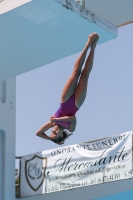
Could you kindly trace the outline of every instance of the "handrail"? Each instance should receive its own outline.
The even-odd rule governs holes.
[[[14,185],[17,187],[19,187],[19,193],[18,198],[20,198],[20,187],[21,173],[21,160],[22,156],[15,156],[15,159],[19,159],[19,183]]]
[[[17,157],[19,156],[15,156],[16,159],[21,159],[23,157],[21,156]]]

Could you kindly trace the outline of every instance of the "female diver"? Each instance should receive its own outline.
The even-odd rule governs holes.
[[[88,40],[85,46],[77,60],[74,67],[73,71],[64,88],[61,97],[61,101],[59,109],[58,109],[54,115],[54,116],[50,117],[50,121],[49,121],[45,124],[37,131],[36,135],[44,139],[53,141],[54,142],[60,145],[64,143],[65,139],[69,137],[72,133],[68,133],[69,131],[72,132],[75,130],[76,126],[76,119],[75,115],[83,103],[86,97],[88,81],[89,76],[93,65],[94,53],[96,45],[98,41],[99,37],[97,33],[94,33],[89,35]],[[84,63],[87,52],[90,46],[90,52],[88,57],[86,60],[84,69],[82,70],[83,63]],[[52,132],[50,136],[46,135],[44,132],[48,130],[48,129],[52,128]]]

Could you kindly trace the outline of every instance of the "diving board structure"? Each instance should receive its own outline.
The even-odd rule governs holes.
[[[0,15],[0,19],[1,29],[0,33],[1,43],[0,53],[1,57],[1,62],[2,70],[0,74],[0,81],[2,81],[10,78],[45,65],[63,58],[74,54],[80,52],[85,44],[89,34],[93,32],[97,32],[100,37],[99,44],[106,42],[112,39],[117,38],[117,27],[100,18],[99,18],[99,24],[97,25],[94,21],[90,21],[84,18],[80,13],[76,13],[62,5],[54,0],[34,0],[30,2],[10,11]],[[93,15],[91,18],[93,18],[94,14]]]
[[[15,200],[15,187],[14,183],[15,160],[16,118],[16,76],[35,69],[68,56],[72,55],[81,51],[90,33],[97,32],[100,37],[99,44],[118,38],[118,27],[132,22],[133,18],[132,10],[133,6],[133,0],[126,1],[122,0],[117,1],[101,0],[86,0],[82,1],[62,0],[4,0],[0,2],[0,200]],[[46,194],[45,199],[55,199],[64,198],[64,195],[71,199],[76,197],[84,199],[82,200],[89,199],[88,197],[96,198],[108,195],[108,187],[112,187],[114,194],[123,191],[127,191],[132,189],[133,182],[132,179],[122,180],[120,182],[121,187],[117,187],[117,181],[106,184],[97,185],[73,190],[57,192],[57,193]],[[35,196],[30,197],[26,197],[25,200],[36,200]],[[44,199],[44,195],[38,195],[37,199],[40,200]],[[96,189],[98,192],[98,197],[94,192]],[[91,187],[96,187],[93,191]],[[127,15],[123,15],[125,11]],[[82,194],[86,194],[83,198]]]

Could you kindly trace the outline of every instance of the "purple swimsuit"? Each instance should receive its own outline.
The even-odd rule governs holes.
[[[78,110],[78,109],[75,104],[75,94],[73,94],[68,100],[60,104],[60,106],[54,115],[54,117],[59,118],[59,117],[68,116],[75,116],[75,115]],[[68,129],[71,123],[69,122],[61,121],[55,122],[56,125],[59,125],[65,127],[67,129]]]

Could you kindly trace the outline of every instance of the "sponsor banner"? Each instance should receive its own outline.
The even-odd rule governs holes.
[[[54,0],[56,1],[66,7],[66,8],[71,10],[79,14],[86,19],[95,24],[96,24],[109,32],[117,36],[118,35],[118,31],[117,27],[110,23],[98,16],[94,13],[88,10],[84,7],[79,4],[80,3],[75,2],[72,0]]]
[[[71,189],[81,187],[98,184],[125,179],[132,178],[132,132],[128,132],[106,138],[94,141],[62,147],[46,151],[39,152],[35,154],[32,154],[22,157],[21,170],[20,191],[21,197],[31,196],[33,195],[49,193],[58,191]]]

